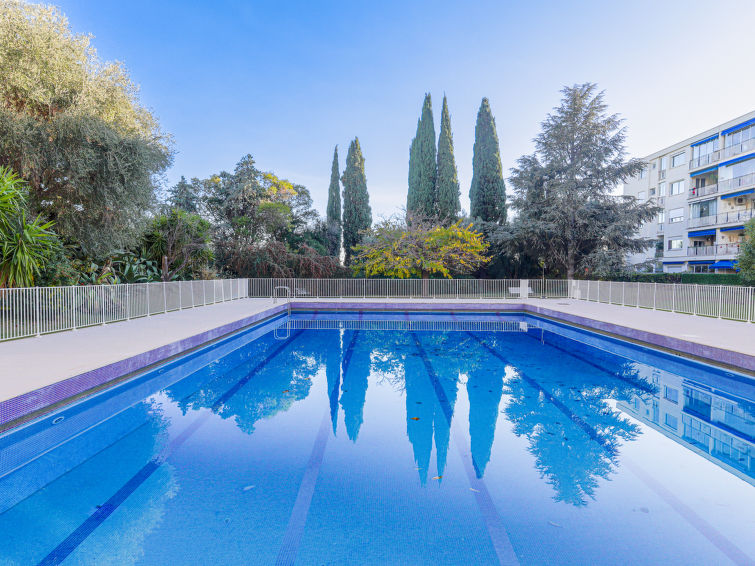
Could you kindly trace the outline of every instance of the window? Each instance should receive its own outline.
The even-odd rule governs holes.
[[[658,194],[661,198],[662,197],[666,195],[666,183],[664,182],[660,182],[658,188]]]
[[[749,126],[728,134],[725,137],[725,147],[728,147],[742,143],[743,143],[755,137],[755,125],[751,125]]]
[[[647,169],[642,169],[639,174],[639,179],[643,179],[646,178],[647,174]]]
[[[693,151],[692,156],[694,160],[707,156],[715,151],[719,150],[719,138],[717,137],[709,141],[702,144],[697,145],[692,148]],[[703,163],[707,163],[709,161],[702,160]]]
[[[671,183],[670,191],[670,195],[675,195],[682,194],[684,191],[684,181],[678,181]]]
[[[684,221],[684,208],[677,208],[669,210],[669,223],[676,223]]]
[[[672,167],[677,167],[682,165],[685,164],[685,152],[682,152],[672,156],[672,161],[671,159]]]
[[[717,212],[717,199],[711,199],[694,203],[690,207],[690,218],[701,218],[715,216]]]
[[[658,214],[658,223],[661,224],[665,223],[666,217],[666,212],[665,210],[661,210]]]
[[[678,426],[678,419],[674,416],[669,414],[665,414],[665,425],[674,430],[677,430]]]
[[[656,192],[656,190],[655,188],[651,188],[650,190],[649,188],[649,195],[651,196],[655,196]]]
[[[664,385],[664,398],[678,405],[678,396],[679,398],[678,390]]]
[[[710,273],[709,265],[705,264],[701,265],[691,265],[689,270],[695,273]]]
[[[665,156],[660,159],[660,170],[663,171],[667,169],[668,162],[668,158]]]
[[[644,191],[639,191],[638,194],[638,199],[644,201],[646,198],[646,192]]]
[[[683,249],[683,242],[681,238],[672,238],[668,240],[668,245],[667,249],[670,250],[679,250]]]

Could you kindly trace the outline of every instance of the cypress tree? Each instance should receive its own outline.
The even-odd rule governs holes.
[[[372,216],[366,182],[364,167],[364,160],[358,138],[355,138],[351,143],[348,150],[345,170],[341,180],[343,184],[343,242],[345,253],[345,265],[350,265],[352,252],[352,248],[360,243],[362,236],[359,231],[368,229],[372,223]]]
[[[407,211],[408,215],[417,214],[426,217],[435,217],[437,213],[436,182],[437,172],[435,135],[431,96],[427,93],[424,100],[421,117],[418,123],[417,131],[410,150],[409,189],[407,197]]]
[[[445,224],[453,223],[458,217],[460,210],[460,191],[454,155],[453,142],[450,119],[446,98],[444,94],[441,119],[440,134],[438,143],[437,166],[437,184],[436,193],[438,218]]]
[[[337,145],[334,150],[327,204],[326,217],[328,245],[328,251],[331,256],[340,256],[341,232],[342,228],[341,211],[341,196],[339,174],[338,154]]]
[[[495,121],[487,98],[483,98],[477,117],[473,155],[473,176],[469,194],[471,203],[470,215],[474,218],[480,218],[484,221],[505,223],[506,217],[505,189],[500,154],[498,137],[496,131]]]

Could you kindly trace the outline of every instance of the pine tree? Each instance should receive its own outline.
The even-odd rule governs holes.
[[[367,230],[372,225],[372,216],[366,182],[364,167],[364,160],[358,138],[355,138],[351,143],[348,150],[345,170],[341,179],[343,186],[343,244],[345,252],[345,265],[351,265],[352,247],[360,243],[362,237],[361,230]]]
[[[505,191],[498,139],[494,118],[487,98],[483,98],[478,114],[475,131],[475,139],[473,155],[473,176],[469,194],[471,203],[470,215],[474,218],[480,218],[484,221],[491,222],[504,223],[506,219],[506,210]]]
[[[438,218],[445,224],[450,224],[456,221],[460,211],[460,191],[454,155],[452,132],[446,97],[444,95],[442,110],[440,133],[438,144],[437,165],[437,183],[436,194]]]
[[[190,213],[195,213],[199,212],[199,205],[201,188],[199,180],[195,178],[190,182],[182,175],[177,184],[168,190],[168,203],[171,207],[180,209]]]
[[[340,256],[340,251],[342,225],[341,214],[341,194],[339,176],[338,151],[336,146],[334,150],[330,181],[326,214],[328,245],[328,253],[333,256]]]
[[[436,179],[437,175],[436,150],[434,123],[432,110],[431,95],[427,93],[424,100],[421,117],[418,123],[417,132],[410,149],[409,186],[407,198],[407,212],[410,216],[414,214],[426,217],[437,217]]]

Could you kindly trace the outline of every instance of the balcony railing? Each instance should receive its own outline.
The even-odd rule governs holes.
[[[713,225],[717,224],[717,215],[711,215],[709,216],[690,218],[688,221],[688,227],[691,228],[707,226]]]
[[[710,256],[737,255],[739,254],[740,244],[736,243],[724,244],[701,246],[692,246],[687,248],[687,255],[691,257]]]
[[[750,173],[745,175],[733,178],[733,179],[722,180],[718,183],[720,190],[722,193],[745,187],[755,186],[755,173]]]
[[[715,184],[708,185],[701,187],[694,187],[690,188],[688,199],[698,198],[712,194],[718,193],[718,183]]]
[[[752,151],[755,147],[755,137],[745,141],[738,144],[734,144],[730,146],[724,148],[723,153],[723,157],[726,158],[734,156],[747,151]]]
[[[706,246],[693,246],[687,248],[687,256],[711,256],[715,255],[716,251],[716,245],[708,245]]]
[[[717,162],[721,159],[721,150],[717,150],[710,153],[702,155],[698,157],[691,160],[689,164],[689,168],[693,169]]]
[[[718,214],[717,221],[718,224],[736,223],[744,223],[755,217],[755,209],[745,209],[747,210],[742,210],[723,213]]]

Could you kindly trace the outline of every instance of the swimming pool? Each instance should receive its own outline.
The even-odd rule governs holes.
[[[0,436],[0,564],[694,564],[752,564],[755,557],[755,383],[751,378],[530,315],[297,312],[251,328]]]

